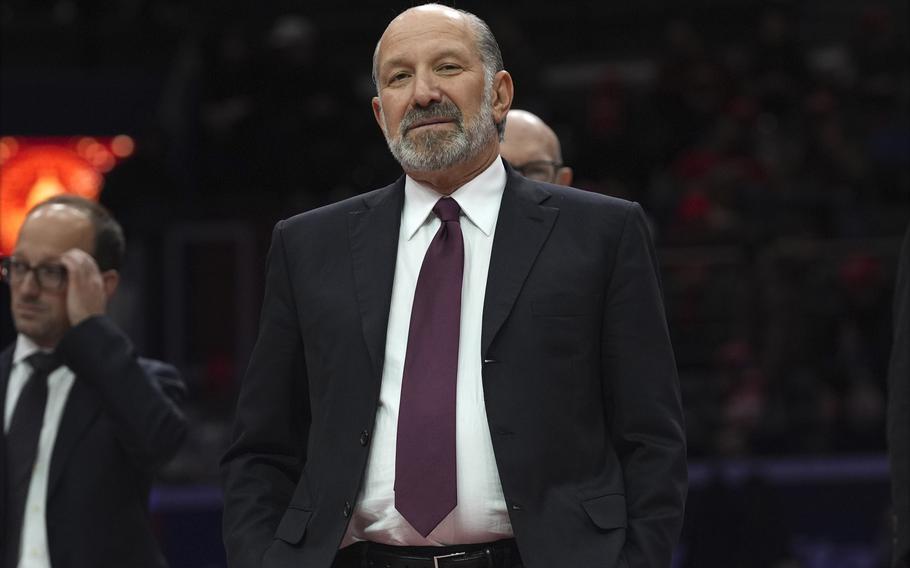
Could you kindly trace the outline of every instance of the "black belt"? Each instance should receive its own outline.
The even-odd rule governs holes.
[[[338,557],[345,557],[349,562],[355,560],[362,568],[510,568],[521,565],[514,538],[491,543],[441,547],[421,547],[393,546],[369,542],[360,542],[341,550]]]

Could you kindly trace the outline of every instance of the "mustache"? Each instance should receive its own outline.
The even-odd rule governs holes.
[[[402,136],[417,123],[422,121],[439,119],[454,120],[459,126],[462,125],[462,114],[459,108],[453,103],[448,101],[433,104],[424,108],[418,107],[412,109],[405,114],[400,124],[399,130]]]

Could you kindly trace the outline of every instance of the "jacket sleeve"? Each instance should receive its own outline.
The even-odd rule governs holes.
[[[241,387],[235,418],[232,443],[221,462],[224,498],[223,534],[229,567],[234,568],[259,568],[263,556],[273,540],[279,521],[286,509],[305,463],[310,419],[308,393],[302,341],[298,325],[282,232],[283,223],[279,222],[275,228],[268,257],[265,293],[261,314],[259,334]]]
[[[87,319],[67,331],[56,349],[78,380],[90,386],[100,397],[105,413],[117,426],[115,434],[121,445],[139,469],[151,473],[174,456],[188,433],[186,420],[176,403],[184,394],[184,386],[176,369],[170,365],[138,359],[130,339],[106,316],[96,316]]]
[[[687,487],[686,445],[680,391],[675,362],[667,327],[656,257],[642,209],[634,203],[628,211],[607,288],[603,328],[603,358],[605,403],[612,416],[611,436],[621,463],[626,491],[627,515],[627,539],[622,552],[631,568],[665,568],[671,565],[672,552],[681,531]]]
[[[888,397],[887,430],[891,468],[894,522],[893,567],[898,568],[910,567],[910,438],[910,372],[910,228],[909,226],[899,257],[900,266],[895,289],[893,326],[894,334],[888,381]]]

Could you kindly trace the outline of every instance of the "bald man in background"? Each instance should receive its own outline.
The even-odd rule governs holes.
[[[542,120],[534,114],[524,110],[513,109],[508,112],[503,142],[500,145],[501,156],[520,174],[530,179],[566,186],[570,186],[573,179],[573,170],[563,164],[560,142],[554,131]]]

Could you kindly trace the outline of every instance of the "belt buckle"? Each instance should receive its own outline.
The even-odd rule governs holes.
[[[439,560],[459,556],[463,556],[467,553],[463,551],[459,552],[445,555],[433,556],[433,564],[434,568],[439,568]]]

